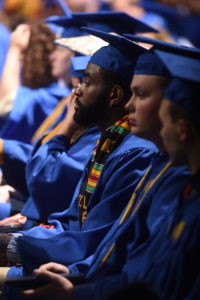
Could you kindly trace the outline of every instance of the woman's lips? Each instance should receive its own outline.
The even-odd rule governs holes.
[[[131,118],[129,118],[128,121],[130,126],[135,126],[136,124],[136,120]]]

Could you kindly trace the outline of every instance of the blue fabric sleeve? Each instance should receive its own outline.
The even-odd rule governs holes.
[[[0,220],[4,220],[2,219],[9,217],[11,213],[11,204],[9,203],[4,203],[0,202]]]
[[[59,135],[53,138],[39,148],[30,159],[27,166],[27,176],[26,174],[28,188],[31,196],[25,205],[22,211],[23,214],[30,218],[42,220],[47,220],[49,215],[54,212],[63,211],[69,206],[78,182],[85,166],[92,153],[96,142],[99,136],[99,130],[95,127],[86,131],[74,144],[70,145],[67,137],[63,135]]]
[[[96,293],[95,291],[96,287],[95,284],[91,284],[93,283],[89,284],[77,285],[74,289],[72,296],[72,300],[77,300],[81,299],[82,300],[86,300],[91,299],[96,300],[96,296],[95,298]]]
[[[4,177],[7,183],[13,187],[23,195],[25,200],[29,195],[29,193],[27,187],[25,175],[26,173],[26,165],[29,157],[33,148],[33,146],[29,144],[14,140],[8,140],[4,139],[3,142],[3,163],[2,168]]]
[[[0,26],[0,42],[1,46],[0,53],[0,77],[1,77],[5,61],[10,40],[10,31],[5,25],[1,23]]]
[[[111,275],[101,279],[94,282],[79,285],[75,286],[72,296],[72,300],[80,300],[78,299],[84,300],[88,299],[99,300],[105,300],[115,292],[119,290],[124,287],[127,283],[126,277],[125,274],[115,274]]]
[[[15,139],[27,143],[31,143],[31,139],[33,135],[39,126],[43,121],[52,111],[55,108],[59,101],[67,95],[69,91],[68,89],[58,89],[56,83],[43,88],[40,88],[35,90],[25,87],[21,86],[18,88],[18,92],[13,104],[14,104],[13,108],[9,116],[6,120],[4,124],[0,129],[0,137],[8,139]]]
[[[68,229],[56,236],[56,230],[46,230],[36,227],[31,230],[31,236],[29,237],[29,232],[23,232],[24,236],[19,238],[18,241],[22,262],[26,269],[30,271],[37,266],[45,262],[54,261],[68,265],[84,259],[93,254],[97,246],[118,217],[129,199],[139,179],[143,175],[150,163],[154,152],[146,149],[136,148],[128,151],[120,155],[115,156],[105,165],[103,173],[90,200],[93,208],[89,211],[88,216],[84,225],[80,231],[80,224],[78,219],[77,204],[75,200],[66,212],[55,214],[56,219],[55,224],[59,230],[66,228]],[[37,235],[36,231],[41,232],[41,238],[34,238],[34,233]],[[46,234],[45,239],[43,234]],[[65,219],[67,224],[65,225]]]

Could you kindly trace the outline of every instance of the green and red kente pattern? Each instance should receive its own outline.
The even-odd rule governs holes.
[[[90,161],[89,168],[89,172],[82,184],[80,191],[79,198],[80,222],[82,226],[85,221],[87,216],[88,210],[88,202],[92,194],[95,189],[103,169],[105,163],[108,157],[117,147],[121,143],[123,139],[130,131],[128,121],[128,117],[126,114],[123,118],[116,122],[105,131],[97,142]]]

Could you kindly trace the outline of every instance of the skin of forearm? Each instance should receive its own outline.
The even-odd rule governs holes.
[[[11,46],[8,51],[1,80],[0,83],[0,99],[9,93],[15,90],[19,86],[20,82],[20,78],[21,62],[22,56],[21,49],[18,48],[14,46]]]

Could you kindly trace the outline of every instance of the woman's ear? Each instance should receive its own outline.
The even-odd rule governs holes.
[[[177,128],[180,140],[183,142],[185,142],[191,135],[191,126],[190,126],[188,121],[184,119],[181,119],[177,121]]]
[[[113,86],[109,94],[110,106],[109,104],[110,108],[117,105],[122,101],[124,96],[124,92],[121,86],[117,85]]]

